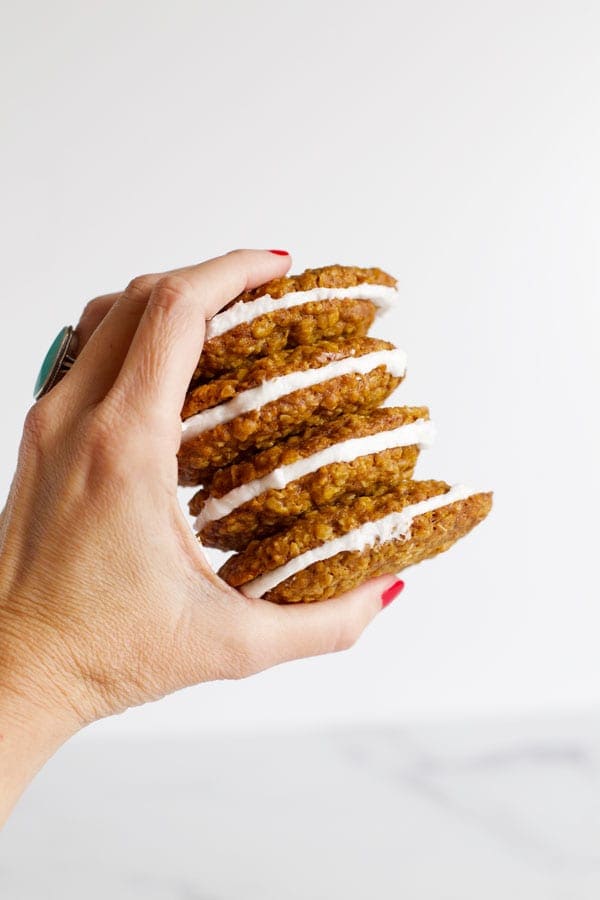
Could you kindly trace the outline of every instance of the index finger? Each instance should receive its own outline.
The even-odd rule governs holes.
[[[120,371],[112,388],[129,408],[137,409],[145,419],[154,411],[163,416],[179,415],[189,383],[197,364],[204,338],[206,320],[242,292],[285,274],[291,265],[291,256],[265,250],[238,250],[175,273],[168,274],[156,281]]]

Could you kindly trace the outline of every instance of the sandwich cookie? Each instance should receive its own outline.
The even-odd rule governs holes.
[[[334,504],[346,505],[361,495],[374,495],[387,492],[391,487],[412,476],[420,449],[432,445],[434,428],[426,408],[389,407],[375,410],[364,415],[352,414],[337,419],[327,426],[313,427],[247,459],[216,472],[208,487],[196,493],[189,503],[190,513],[196,516],[195,528],[202,544],[226,551],[244,549],[252,541],[289,527],[295,519],[311,510]]]
[[[270,355],[281,350],[332,339],[362,337],[366,334],[375,317],[394,307],[398,296],[395,279],[380,269],[333,265],[310,270],[298,275],[279,278],[240,295],[207,323],[205,342],[192,384],[204,381],[224,372],[233,370],[253,358]]]
[[[365,337],[351,340],[325,341],[278,352],[269,357],[255,360],[205,384],[200,384],[188,391],[182,413],[184,420],[181,447],[178,455],[180,484],[204,484],[217,469],[230,464],[246,454],[273,446],[277,442],[310,426],[328,423],[341,415],[372,410],[381,404],[403,379],[406,368],[406,353],[388,342]]]
[[[446,550],[483,520],[491,510],[492,494],[472,491],[461,485],[451,487],[444,482],[430,480],[403,482],[387,493],[375,496],[362,496],[346,506],[329,506],[309,512],[294,522],[290,528],[259,541],[254,541],[242,552],[229,558],[219,571],[220,577],[247,596],[283,603],[323,600],[344,593],[368,579],[379,575],[398,572]]]

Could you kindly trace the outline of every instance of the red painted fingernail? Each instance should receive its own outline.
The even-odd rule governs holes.
[[[289,252],[285,250],[276,249],[272,249],[268,251],[276,255],[283,256],[289,256]]]
[[[397,580],[381,594],[382,603],[382,608],[384,608],[392,602],[402,591],[405,585],[405,584],[402,580]]]

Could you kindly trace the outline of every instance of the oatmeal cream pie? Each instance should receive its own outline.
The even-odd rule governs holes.
[[[400,571],[446,550],[484,519],[491,509],[492,493],[475,492],[461,485],[451,487],[443,481],[404,481],[387,493],[376,496],[362,496],[346,506],[334,505],[311,511],[295,521],[289,529],[251,543],[244,551],[229,558],[219,570],[219,576],[248,596],[283,603],[323,600],[340,594],[375,576]]]
[[[379,269],[331,265],[308,270],[298,275],[279,278],[241,294],[208,322],[202,354],[192,380],[194,384],[235,368],[253,358],[270,355],[284,349],[313,344],[319,341],[364,337],[376,316],[393,307],[397,300],[396,279]]]
[[[217,471],[207,487],[197,492],[189,503],[190,513],[196,516],[195,528],[202,544],[224,550],[242,550],[252,541],[289,527],[298,516],[331,504],[348,504],[361,495],[374,495],[387,492],[391,487],[412,476],[420,449],[433,443],[434,430],[427,408],[388,407],[374,410],[364,415],[354,414],[340,417],[327,426],[312,427],[242,461]]]
[[[180,484],[203,484],[217,469],[230,464],[246,454],[273,446],[277,442],[310,426],[328,423],[341,415],[371,410],[379,406],[404,378],[407,354],[388,342],[365,337],[303,345],[244,363],[235,370],[188,390],[182,414],[184,424],[179,457]]]

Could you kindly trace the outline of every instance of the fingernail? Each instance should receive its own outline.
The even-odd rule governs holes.
[[[268,251],[276,255],[283,256],[289,256],[289,252],[285,250],[277,249],[272,249]]]
[[[402,580],[397,580],[381,594],[382,603],[382,608],[384,608],[392,602],[402,591],[405,585],[405,584]]]

